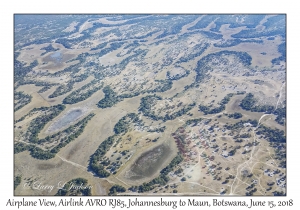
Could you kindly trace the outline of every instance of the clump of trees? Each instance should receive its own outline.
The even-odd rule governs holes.
[[[118,194],[116,193],[121,193],[126,191],[126,188],[120,185],[113,185],[109,190],[109,191],[108,195],[111,196]]]
[[[208,43],[200,43],[202,44],[198,44],[193,47],[193,49],[197,52],[192,54],[189,54],[186,56],[181,57],[177,63],[188,62],[190,60],[194,59],[194,58],[199,56],[211,45]]]
[[[14,191],[21,182],[21,180],[22,176],[20,175],[18,175],[14,177]]]
[[[40,50],[44,50],[46,51],[42,53],[41,56],[42,56],[48,53],[49,52],[53,52],[59,50],[58,48],[54,48],[51,43],[50,45],[49,43],[49,45],[40,49]]]
[[[27,80],[23,79],[20,79],[17,84],[17,86],[15,86],[15,89],[20,86],[22,85],[33,84],[38,87],[41,86],[42,86],[44,87],[37,92],[40,93],[41,93],[46,91],[52,87],[52,86],[59,85],[58,83],[53,83],[42,81],[38,81],[26,79]]]
[[[227,115],[229,116],[227,117],[232,118],[237,119],[242,118],[243,115],[240,113],[236,112],[232,114]]]
[[[155,101],[158,101],[163,99],[159,96],[155,95],[149,95],[142,98],[141,97],[141,101],[139,109],[143,114],[145,116],[149,117],[154,120],[159,121],[157,120],[169,121],[167,120],[172,120],[189,112],[196,104],[195,102],[186,106],[175,112],[171,114],[166,114],[165,116],[161,116],[155,115],[155,114],[152,110],[151,112],[151,107]]]
[[[42,160],[47,160],[55,157],[55,153],[53,153],[49,151],[44,150],[32,144],[32,145],[29,146],[28,149],[30,151],[30,155],[34,158]]]
[[[163,169],[162,169],[160,173],[166,175],[174,169],[179,163],[183,161],[183,157],[179,154],[170,162],[170,164]]]
[[[284,131],[282,130],[276,129],[278,128],[273,129],[265,126],[261,124],[257,132],[255,133],[258,135],[264,135],[267,140],[271,142],[280,143],[286,143],[286,136],[284,135]]]
[[[103,91],[105,95],[104,98],[99,101],[97,105],[100,108],[104,108],[111,107],[115,104],[122,100],[120,97],[118,97],[116,93],[112,90],[110,86],[105,86],[107,87],[104,87],[102,91]]]
[[[203,105],[199,105],[199,111],[202,111],[205,115],[210,114],[214,114],[219,113],[225,110],[225,106],[230,100],[230,98],[235,94],[231,93],[229,94],[227,94],[219,103],[219,105],[221,106],[217,107],[211,109],[210,107]]]
[[[213,71],[215,63],[216,62],[213,62],[214,59],[219,60],[221,60],[222,57],[231,56],[231,55],[236,57],[244,66],[248,66],[251,65],[252,58],[249,54],[245,52],[230,51],[224,50],[226,51],[222,51],[214,53],[209,54],[200,59],[197,63],[197,66],[195,70],[197,73],[195,81],[195,83],[200,83],[205,77],[207,72],[212,71]]]
[[[59,189],[55,196],[91,196],[91,186],[87,186],[88,182],[86,179],[82,178],[75,178],[77,179],[73,179],[66,183],[65,184],[62,189]],[[81,187],[75,188],[78,186],[83,186]],[[71,186],[73,185],[74,187]]]
[[[110,86],[107,86],[103,88],[103,91],[105,95],[105,97],[98,102],[97,106],[100,108],[106,108],[111,107],[117,103],[121,101],[125,98],[129,98],[137,96],[141,94],[148,93],[163,92],[168,90],[171,89],[173,83],[171,82],[173,81],[165,80],[156,80],[154,81],[158,83],[157,86],[156,84],[154,89],[151,89],[138,92],[127,93],[119,95],[115,92],[113,90]]]
[[[167,114],[164,116],[162,120],[164,121],[171,120],[172,120],[183,115],[187,113],[194,107],[195,107],[196,103],[194,102],[191,104],[189,104],[181,109],[171,114],[172,115]]]
[[[104,42],[104,43],[99,44],[95,47],[91,48],[91,52],[92,51],[96,50],[101,49],[107,46],[108,42]]]
[[[156,84],[154,89],[147,90],[146,92],[148,93],[163,92],[164,92],[171,89],[172,87],[172,83],[173,85],[172,81],[168,80],[156,80],[154,81],[160,84]]]
[[[87,79],[88,75],[86,74],[82,74],[82,75],[74,77],[73,78],[73,79],[66,84],[63,84],[57,87],[57,88],[50,96],[49,94],[49,98],[53,98],[64,94],[71,91],[72,90],[75,83],[83,81],[86,79]]]
[[[32,98],[32,96],[24,93],[25,92],[15,92],[14,97],[14,101],[15,99],[16,103],[14,103],[14,111],[16,111],[20,109],[31,102]]]
[[[98,80],[94,80],[88,84],[85,85],[78,89],[74,91],[65,98],[64,97],[63,103],[66,104],[74,104],[85,100],[91,96],[96,92],[102,88],[104,83],[102,81],[101,85],[97,84],[98,82]]]
[[[276,65],[280,65],[280,61],[286,62],[286,42],[284,42],[278,46],[278,52],[281,53],[281,56],[277,58],[272,59],[272,64]]]
[[[47,112],[42,112],[41,111],[42,115],[37,117],[31,121],[28,127],[26,134],[27,139],[31,142],[36,143],[38,140],[38,133],[43,129],[45,125],[61,113],[65,108],[65,106],[60,104],[57,105],[49,107],[44,107],[36,109],[31,110],[33,111],[40,110],[44,110]]]
[[[38,61],[36,60],[29,64],[31,65],[27,66],[23,63],[18,60],[17,59],[20,54],[20,52],[16,52],[14,55],[14,78],[15,82],[19,82],[18,81],[23,79],[32,69],[38,65]]]
[[[189,75],[190,73],[190,71],[188,70],[186,70],[185,73],[181,74],[177,74],[173,76],[172,77],[170,71],[167,71],[166,76],[168,80],[178,80]]]
[[[284,108],[277,108],[274,112],[275,115],[277,115],[276,119],[274,120],[281,125],[284,125],[285,120],[286,116],[286,107],[282,107]]]
[[[251,110],[251,109],[254,105],[256,102],[255,98],[254,100],[254,95],[252,93],[248,93],[245,98],[241,101],[240,105],[243,109],[247,110]]]
[[[277,115],[275,121],[281,125],[283,125],[285,121],[286,115],[286,107],[281,108],[277,108],[275,111],[275,107],[270,105],[263,105],[255,106],[256,101],[257,101],[252,93],[248,93],[245,98],[241,101],[240,106],[245,110],[255,112],[259,112],[272,113],[273,111],[273,114]]]
[[[285,195],[287,194],[282,191],[275,191],[273,192],[272,192],[274,196],[287,196]]]
[[[240,106],[243,109],[248,111],[257,112],[261,112],[272,113],[270,112],[274,111],[275,107],[273,106],[266,105],[254,106],[257,101],[252,93],[248,93],[245,98],[241,101]]]
[[[194,119],[188,120],[186,121],[186,125],[191,125],[192,123],[194,127],[197,123],[202,121],[202,118],[198,118],[200,119]]]
[[[90,158],[90,162],[89,165],[91,170],[98,176],[102,178],[107,177],[111,174],[110,173],[106,171],[104,165],[103,166],[100,162],[106,153],[111,147],[115,141],[116,137],[116,135],[114,135],[107,138],[107,139],[100,144],[98,148],[95,152]]]
[[[112,42],[114,43],[110,43],[110,47],[105,48],[103,49],[98,53],[96,54],[100,57],[101,57],[121,47],[125,42]],[[103,44],[103,46],[107,44],[103,43],[102,42],[102,46],[101,44],[97,46],[96,49],[100,49],[104,47],[102,47]],[[94,50],[96,48],[91,48]]]
[[[162,127],[158,127],[153,129],[148,129],[148,132],[157,132],[159,133],[162,132],[160,133],[164,132],[165,128],[166,130],[166,126],[160,126]]]
[[[235,46],[241,43],[258,43],[260,44],[264,42],[262,40],[248,39],[244,40],[240,39],[229,39],[224,42],[215,43],[214,46],[216,47],[223,48]]]
[[[128,114],[120,119],[114,127],[114,131],[116,135],[117,134],[126,133],[128,131],[129,125],[130,122],[135,123],[139,121],[138,115],[134,113],[129,113],[131,114]]]
[[[245,133],[240,135],[239,134],[239,138],[250,138],[251,136],[251,134],[249,133]]]
[[[17,142],[19,143],[15,143],[14,146],[14,154],[15,154],[28,150],[29,147],[30,146],[21,142]]]

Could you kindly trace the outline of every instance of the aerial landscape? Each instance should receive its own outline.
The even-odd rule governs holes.
[[[70,15],[14,14],[14,195],[21,196],[32,195],[36,196],[117,195],[150,195],[247,196],[286,196],[286,15],[280,14],[179,14],[82,14]]]

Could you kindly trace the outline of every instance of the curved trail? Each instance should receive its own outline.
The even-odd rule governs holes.
[[[82,169],[85,170],[86,170],[86,167],[83,166],[78,164],[71,161],[69,161],[63,158],[57,154],[55,155],[61,159],[61,160],[70,164],[77,167]]]
[[[63,161],[68,163],[78,168],[82,169],[88,173],[89,174],[93,176],[94,178],[94,173],[90,172],[89,172],[86,170],[87,168],[79,164],[75,163],[71,161],[69,161],[65,159],[58,155],[55,155],[58,157]],[[106,178],[102,178],[102,179],[107,181],[112,184],[116,184],[116,183]]]
[[[231,186],[231,189],[230,194],[234,194],[234,192],[238,186],[238,183],[235,187],[233,191],[233,186],[235,182],[238,178],[237,177],[239,173],[240,172],[239,167],[243,166],[245,164],[249,165],[249,161],[251,164],[253,160],[255,160],[255,158],[253,156],[253,155],[256,145],[254,145],[252,151],[251,150],[251,155],[248,160],[243,163],[240,164],[237,168],[237,170],[235,178]],[[257,141],[256,140],[256,137],[255,130],[258,129],[261,124],[261,120],[266,116],[267,116],[272,114],[263,114],[260,118],[256,127],[252,130],[253,134],[253,142]],[[279,102],[281,103],[280,99],[281,101],[282,90],[284,86],[285,82],[284,82],[280,88],[279,97],[277,101],[276,106],[273,112],[273,113],[277,110]],[[256,164],[260,162],[261,163],[263,162],[257,161],[252,165],[251,172]],[[260,179],[258,179],[260,187],[262,188],[262,186],[260,184]],[[266,163],[265,163],[263,164],[270,165]],[[272,166],[275,167],[277,166]],[[260,193],[262,194],[261,191]]]

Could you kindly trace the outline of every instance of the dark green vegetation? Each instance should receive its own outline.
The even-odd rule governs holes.
[[[59,196],[91,196],[91,189],[92,187],[88,185],[87,186],[88,182],[86,179],[82,178],[75,178],[77,179],[73,179],[68,182],[63,185],[62,189],[57,190],[59,191],[54,195]]]
[[[240,106],[245,110],[255,112],[264,112],[269,114],[272,113],[276,115],[277,115],[275,121],[281,125],[284,125],[285,120],[286,116],[286,107],[281,108],[277,108],[275,111],[275,107],[270,105],[255,105],[257,101],[252,93],[248,93],[245,98],[241,101]]]
[[[101,57],[113,51],[118,49],[119,48],[123,46],[124,42],[114,42],[110,44],[110,47],[106,48],[102,49],[103,48],[102,46],[103,44],[103,46],[107,44],[104,43],[101,45],[99,45],[96,47],[103,50],[100,51],[100,52],[95,55],[99,55],[97,56]]]
[[[15,92],[14,97],[14,102],[15,100],[14,107],[14,111],[16,111],[20,109],[31,102],[32,96],[29,95],[24,93],[25,92]]]
[[[286,107],[282,108],[277,108],[274,112],[275,116],[276,114],[277,116],[275,120],[277,122],[281,125],[284,125],[285,120],[286,116]]]
[[[193,21],[199,17],[195,15],[186,15],[184,16],[183,16],[175,18],[175,24],[170,25],[165,27],[165,29],[163,33],[156,37],[156,39],[162,38],[168,36],[175,34],[178,34],[181,30],[183,26]]]
[[[54,48],[51,43],[50,45],[49,43],[49,45],[40,49],[40,50],[44,50],[46,51],[42,53],[41,56],[42,56],[48,53],[49,52],[53,52],[59,50],[58,48]]]
[[[240,105],[243,109],[247,110],[251,110],[251,109],[254,105],[256,102],[255,98],[254,100],[254,95],[252,93],[248,93],[245,98],[241,101]]]
[[[18,175],[14,177],[14,191],[16,189],[21,182],[22,176],[20,175]]]
[[[275,107],[273,106],[266,105],[254,106],[257,101],[252,93],[248,93],[245,98],[241,101],[240,105],[242,109],[249,111],[256,112],[261,112],[270,113],[274,111]]]
[[[163,99],[159,96],[155,95],[148,95],[148,96],[141,98],[141,101],[139,109],[143,114],[143,115],[148,117],[154,120],[161,120],[165,121],[172,120],[185,114],[189,112],[196,104],[195,102],[191,104],[189,104],[185,106],[179,110],[174,112],[171,114],[167,114],[164,116],[154,115],[156,114],[152,111],[151,110],[151,106],[152,106],[159,102],[156,102],[161,100]]]
[[[89,83],[74,91],[67,96],[63,101],[64,104],[73,104],[83,101],[92,96],[92,95],[103,87],[103,81],[100,85],[100,83],[98,80],[94,80]]]
[[[119,134],[128,132],[130,122],[135,123],[139,121],[138,115],[134,113],[129,113],[131,114],[128,114],[120,119],[114,127],[114,130],[115,134]]]
[[[193,52],[194,52],[196,53],[189,54],[185,56],[181,57],[177,63],[187,62],[196,57],[200,56],[210,45],[209,43],[201,43],[196,45],[192,48]]]
[[[42,93],[48,90],[53,86],[51,85],[47,85],[45,86],[38,91],[38,93]]]
[[[109,190],[108,196],[109,195],[110,196],[117,195],[117,193],[121,193],[126,191],[126,188],[122,186],[118,185],[113,185]]]
[[[72,90],[75,83],[83,81],[87,79],[88,75],[87,74],[83,74],[81,75],[76,77],[72,77],[74,78],[66,84],[60,85],[50,96],[49,94],[49,98],[53,98],[64,94],[71,91]]]
[[[240,39],[229,39],[223,42],[219,42],[214,44],[215,47],[223,48],[235,46],[241,43],[256,43],[260,44],[264,42],[262,40],[248,39],[244,40]]]
[[[210,114],[214,114],[219,113],[225,110],[225,106],[230,100],[230,98],[235,94],[231,93],[230,94],[226,94],[228,95],[224,97],[219,103],[220,106],[215,108],[210,108],[209,106],[199,105],[199,111],[202,111],[205,115]]]
[[[173,76],[170,76],[170,72],[168,70],[166,74],[167,79],[172,80],[178,80],[189,75],[190,73],[189,69],[188,71],[187,69],[184,74],[177,74]]]
[[[117,103],[121,101],[122,101],[122,97],[118,96],[117,95],[111,88],[110,86],[105,86],[107,87],[104,87],[102,91],[104,92],[105,96],[105,97],[98,102],[97,106],[100,108],[106,108],[111,107]]]
[[[27,140],[34,143],[38,142],[38,133],[43,129],[45,125],[61,113],[65,108],[65,106],[60,104],[51,107],[47,107],[35,108],[28,113],[30,115],[36,113],[34,112],[38,112],[42,114],[42,115],[37,117],[31,121],[26,133],[25,136]]]
[[[105,166],[104,165],[100,163],[101,159],[103,158],[106,153],[111,147],[117,138],[116,135],[114,135],[107,138],[107,139],[100,144],[98,148],[95,152],[90,158],[90,162],[89,165],[90,169],[98,176],[101,178],[107,177],[111,174],[105,170]]]
[[[15,154],[28,150],[29,146],[29,145],[26,144],[21,142],[17,142],[19,143],[15,143],[14,146],[14,154]]]
[[[281,56],[272,60],[271,62],[273,63],[271,64],[278,65],[280,64],[280,61],[286,62],[286,42],[283,43],[278,46],[278,52],[281,53]]]
[[[146,131],[150,132],[154,132],[161,133],[159,132],[163,133],[165,131],[166,127],[167,126],[161,126],[163,127],[152,128],[154,129],[149,129]]]
[[[101,49],[107,46],[108,42],[103,42],[105,43],[102,43],[98,45],[95,47],[91,48],[91,51]]]
[[[173,171],[176,166],[181,162],[183,161],[183,157],[179,154],[170,162],[170,164],[163,169],[162,169],[160,173],[164,175],[168,175],[171,171]]]
[[[105,97],[98,102],[97,106],[100,108],[106,108],[114,106],[117,103],[121,101],[123,101],[124,98],[131,98],[139,95],[144,93],[148,93],[163,92],[168,90],[171,89],[172,85],[172,81],[156,80],[157,84],[156,85],[155,84],[153,89],[146,90],[146,91],[137,92],[133,92],[119,95],[109,86],[104,87],[103,90]]]
[[[261,135],[265,138],[270,142],[270,146],[274,148],[275,150],[275,159],[279,160],[280,162],[278,166],[284,168],[286,168],[286,137],[284,131],[280,130],[276,128],[274,129],[267,127],[263,125],[260,125],[260,126],[256,133],[257,135]]]
[[[256,133],[258,135],[264,135],[267,140],[271,142],[280,143],[285,143],[286,141],[286,136],[284,135],[284,131],[282,130],[276,129],[278,128],[272,129],[263,125],[262,126],[261,124]]]
[[[198,119],[194,119],[188,120],[186,121],[186,125],[190,125],[193,124],[192,126],[194,126],[198,123],[202,121],[202,119],[200,118]]]
[[[33,62],[28,66],[27,66],[23,63],[18,60],[17,59],[20,54],[19,52],[15,52],[14,57],[14,81],[17,82],[22,79],[23,79],[25,75],[31,71],[32,71],[32,69],[38,65],[37,59]]]
[[[274,191],[273,194],[275,196],[287,196],[285,195],[287,194],[282,191]]]
[[[15,87],[15,89],[20,86],[23,85],[33,84],[38,87],[42,86],[44,87],[37,92],[40,93],[41,93],[46,91],[52,87],[53,86],[60,85],[57,83],[53,83],[42,81],[37,81],[29,79],[23,80],[25,79],[20,79]]]
[[[228,116],[229,118],[233,118],[236,119],[242,118],[243,115],[240,113],[234,112],[236,113],[230,114]]]
[[[229,68],[231,61],[229,59],[230,56],[234,57],[237,61],[235,61],[245,66],[250,66],[251,64],[252,58],[248,53],[244,52],[231,51],[225,50],[226,51],[222,51],[214,53],[209,54],[200,59],[197,63],[197,66],[195,70],[197,74],[195,80],[195,82],[190,85],[186,86],[185,89],[191,88],[208,76],[207,73],[214,70],[214,68],[218,66],[222,63],[225,67],[224,72],[225,71],[229,71],[229,69],[225,68],[228,66]]]

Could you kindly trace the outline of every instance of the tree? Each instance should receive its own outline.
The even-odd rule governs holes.
[[[109,191],[108,195],[111,196],[112,195],[116,195],[118,193],[127,191],[126,190],[126,188],[120,185],[113,185],[109,190]]]

